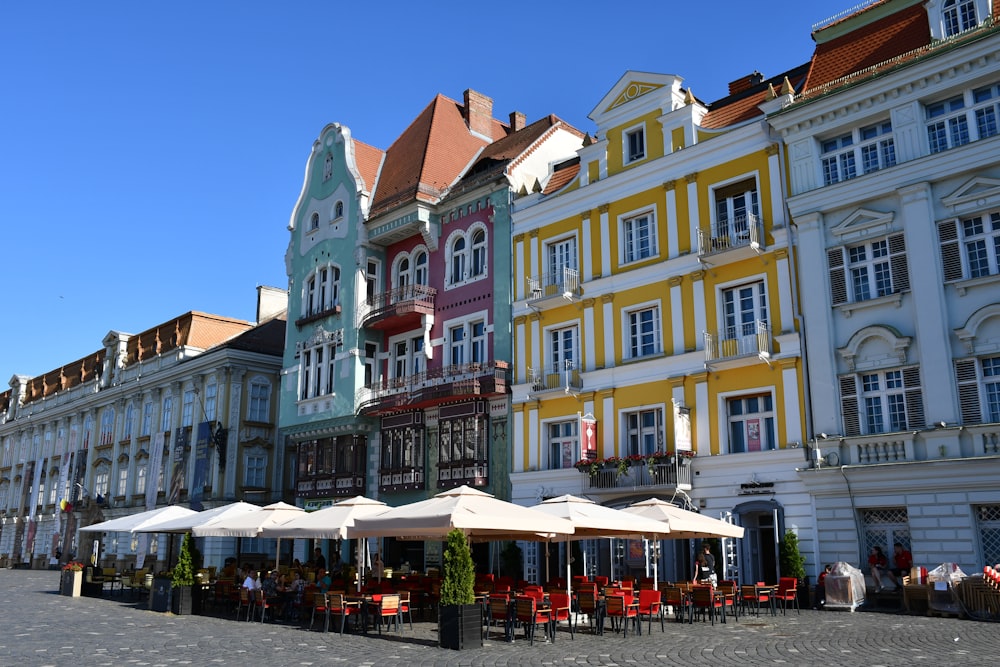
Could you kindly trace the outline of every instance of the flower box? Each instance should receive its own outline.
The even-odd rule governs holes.
[[[83,574],[82,570],[63,569],[62,573],[60,587],[60,593],[65,596],[76,597],[81,597]]]

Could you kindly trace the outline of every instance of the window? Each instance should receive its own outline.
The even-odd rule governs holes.
[[[949,37],[960,33],[975,27],[978,23],[976,16],[976,12],[973,0],[946,0],[942,6],[945,35]]]
[[[867,372],[856,375],[841,376],[840,381],[842,406],[846,435],[876,434],[901,431],[924,427],[924,414],[919,367],[908,367]]]
[[[144,495],[146,491],[147,469],[148,467],[146,463],[142,463],[137,466],[136,470],[135,495]]]
[[[487,419],[485,415],[478,415],[451,419],[443,419],[439,421],[440,439],[439,454],[441,463],[452,463],[469,461],[482,462],[487,461]]]
[[[930,153],[934,153],[965,144],[970,141],[967,113],[963,96],[959,96],[948,100],[926,106],[927,132]]]
[[[839,247],[828,250],[828,266],[830,277],[832,305],[836,306],[852,302],[861,302],[909,290],[908,266],[904,234],[894,234],[885,238],[844,248]]]
[[[329,180],[332,176],[333,170],[333,158],[331,153],[326,153],[324,161],[323,180],[325,181]]]
[[[577,267],[577,254],[576,237],[571,237],[546,244],[546,267],[547,275],[544,285],[558,285],[560,292],[577,286],[567,284],[571,276],[566,274],[575,274]]]
[[[482,364],[486,363],[488,358],[487,337],[487,326],[484,319],[477,319],[464,322],[450,322],[445,324],[448,335],[446,354],[446,364],[456,366],[468,363]],[[418,349],[423,350],[422,340]]]
[[[319,227],[320,221],[319,212],[312,212],[310,219],[310,228],[309,226],[310,231],[316,231]]]
[[[962,419],[962,424],[995,423],[1000,422],[1000,355],[978,359],[963,359],[955,362]]]
[[[153,411],[153,403],[148,401],[143,404],[143,407],[141,429],[141,436],[150,436],[151,430]]]
[[[194,413],[194,390],[188,390],[184,392],[182,400],[182,419],[181,426],[188,427],[193,425]]]
[[[646,259],[655,256],[658,252],[655,223],[651,212],[626,218],[622,221],[623,247],[624,251],[623,263],[630,263]]]
[[[415,255],[414,264],[414,284],[428,286],[428,263],[427,252],[421,251]]]
[[[266,456],[258,454],[247,454],[244,475],[244,487],[264,488],[266,476]]]
[[[47,504],[52,505],[58,502],[58,498],[59,490],[58,485],[59,475],[57,469],[53,469],[48,476],[52,480],[48,488],[49,494]],[[0,498],[2,498],[2,494],[0,494]],[[67,465],[64,462],[63,465]]]
[[[956,221],[952,220],[939,223],[938,229],[944,272],[944,277],[946,281],[976,278],[1000,274],[1000,211],[996,211]]]
[[[627,312],[626,317],[628,329],[628,358],[633,359],[652,355],[661,352],[661,332],[659,307],[648,307]]]
[[[767,302],[764,281],[760,281],[724,290],[722,294],[724,331],[723,340],[739,340],[750,337],[754,338],[753,346],[756,350],[756,335],[759,329],[758,323],[766,325],[768,319]]]
[[[646,154],[646,150],[643,125],[624,131],[625,142],[625,165],[645,158]]]
[[[450,275],[452,284],[456,284],[462,282],[465,278],[466,255],[465,251],[466,247],[466,241],[464,236],[458,236],[453,242],[451,246],[451,268]]]
[[[664,437],[663,433],[664,425],[663,411],[659,409],[648,409],[625,413],[625,430],[626,436],[624,456],[647,456],[663,449]]]
[[[858,165],[862,174],[866,174],[896,165],[896,157],[891,122],[886,121],[853,130],[851,133],[822,142],[822,163],[824,184],[828,185],[853,178],[859,174]]]
[[[380,465],[380,471],[422,469],[424,465],[424,431],[422,427],[406,426],[407,427],[387,428],[382,430],[382,447]]]
[[[124,427],[123,430],[123,438],[126,440],[131,440],[133,432],[134,410],[134,404],[130,401],[126,407]]]
[[[162,405],[161,431],[165,432],[169,432],[171,428],[172,416],[172,398],[168,396],[164,398]]]
[[[410,262],[408,257],[402,256],[398,261],[396,267],[396,275],[395,286],[401,288],[406,287],[410,282]]]
[[[998,100],[1000,100],[1000,85],[991,85],[972,91],[973,98],[976,130],[980,139],[995,136],[1000,132],[998,125]]]
[[[487,268],[487,253],[486,234],[485,230],[479,228],[474,231],[472,237],[472,276],[475,277],[483,276],[486,272]]]
[[[755,178],[751,178],[716,189],[714,193],[715,205],[715,227],[713,233],[713,239],[727,238],[731,244],[738,245],[737,241],[748,241],[750,237],[750,227],[757,224],[759,220],[759,199]]]
[[[109,493],[110,483],[110,476],[108,466],[103,464],[95,470],[94,477],[94,483],[93,492],[95,496],[100,496],[107,497]]]
[[[462,326],[452,327],[450,331],[450,361],[451,365],[459,365],[465,363],[465,325]]]
[[[578,431],[578,419],[574,419],[566,421],[549,423],[547,427],[549,454],[549,470],[570,468],[580,457]]]
[[[776,449],[775,430],[775,418],[772,395],[768,393],[756,395],[730,398],[726,401],[728,418],[729,446],[730,453],[740,453],[772,450]]]
[[[210,382],[205,389],[204,410],[205,414],[204,417],[206,421],[215,421],[216,417],[216,408],[218,385],[214,382]]]
[[[310,316],[328,311],[340,305],[339,298],[340,268],[329,264],[318,268],[306,278],[303,300],[303,316]]]
[[[247,421],[268,423],[270,420],[270,383],[262,379],[255,379],[250,382],[248,391],[249,395]]]
[[[366,274],[366,298],[368,304],[375,304],[375,297],[379,291],[379,263],[375,260],[369,259],[367,263]]]
[[[578,329],[576,325],[549,331],[549,355],[550,362],[549,373],[560,374],[560,383],[562,383],[562,373],[577,369],[577,350],[579,338]],[[567,381],[566,386],[570,386]]]
[[[121,466],[119,470],[117,490],[116,493],[117,496],[125,496],[127,492],[128,474],[128,462],[126,461],[121,463]]]
[[[100,443],[103,445],[111,444],[113,441],[114,430],[115,412],[114,408],[109,407],[103,412],[101,420]]]
[[[334,219],[338,219],[343,217],[344,213],[344,205],[342,201],[336,201],[334,208]]]

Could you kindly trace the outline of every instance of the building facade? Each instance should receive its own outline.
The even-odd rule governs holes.
[[[732,83],[728,97],[710,104],[699,101],[677,76],[628,71],[589,114],[597,126],[596,139],[552,172],[539,193],[514,201],[514,443],[513,499],[527,505],[564,493],[581,494],[613,507],[656,496],[736,521],[747,527],[747,539],[727,557],[728,572],[774,578],[774,531],[809,510],[798,491],[785,495],[793,504],[738,497],[734,489],[772,488],[780,474],[799,489],[788,461],[800,461],[805,424],[801,345],[789,233],[783,199],[781,152],[764,121],[765,109],[778,107],[804,79],[805,67],[766,80],[756,73]],[[593,541],[582,544],[590,564],[638,575],[659,552],[661,577],[673,580],[691,577],[688,545],[665,541],[660,552],[629,541],[610,546]],[[537,554],[528,565],[544,572]],[[756,473],[772,481],[758,488]]]
[[[297,461],[296,497],[305,507],[320,507],[342,497],[362,494],[396,505],[420,499],[464,483],[509,498],[509,395],[511,279],[509,202],[516,192],[528,193],[547,172],[551,161],[572,155],[584,136],[552,115],[526,126],[523,114],[511,113],[509,125],[493,118],[491,99],[469,89],[460,104],[439,94],[384,152],[355,140],[345,126],[331,125],[323,131],[308,162],[305,186],[292,216],[287,266],[292,287],[282,397],[282,437]],[[383,559],[389,565],[408,561],[415,567],[439,564],[440,554],[416,544],[389,541]]]
[[[278,376],[284,341],[284,291],[259,287],[258,324],[192,311],[136,335],[111,330],[97,352],[38,377],[12,376],[9,390],[0,395],[0,517],[0,556],[8,563],[40,567],[75,556],[82,560],[92,557],[95,534],[76,532],[79,527],[171,504],[210,508],[240,499],[259,504],[281,498],[281,463],[275,448]],[[167,538],[112,533],[98,546],[100,562],[126,568],[141,560],[167,562]],[[222,565],[223,558],[237,554],[233,539],[210,539],[202,547],[206,565]]]
[[[895,541],[912,551],[916,563],[932,566],[954,561],[970,574],[1000,559],[1000,291],[1000,128],[997,4],[988,0],[888,0],[865,7],[815,30],[816,50],[804,92],[768,119],[788,147],[790,193],[787,200],[798,247],[813,429],[809,442],[811,465],[799,473],[815,506],[815,564],[840,560],[865,563],[870,548],[879,544],[890,554]]]

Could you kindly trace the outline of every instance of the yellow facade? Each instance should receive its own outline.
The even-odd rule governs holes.
[[[587,453],[581,416],[597,420],[597,459],[675,451],[679,429],[688,428],[676,413],[689,413],[691,446],[698,456],[733,454],[799,445],[806,427],[788,231],[781,199],[780,154],[758,122],[711,132],[698,127],[707,110],[684,93],[675,77],[628,72],[590,115],[598,127],[596,143],[581,150],[577,181],[555,193],[525,197],[515,202],[513,251],[515,279],[513,466],[515,487],[519,473],[545,475],[558,487],[561,473]],[[578,483],[583,476],[571,469],[565,483]]]

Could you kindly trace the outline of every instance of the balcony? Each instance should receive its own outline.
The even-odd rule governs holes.
[[[417,328],[421,326],[423,316],[434,313],[436,290],[424,285],[411,284],[395,288],[374,296],[358,310],[357,325],[373,329],[393,328],[406,329]]]
[[[327,318],[341,313],[341,304],[336,304],[329,307],[309,312],[295,320],[296,327],[301,327],[312,322]]]
[[[303,498],[331,497],[364,495],[365,487],[365,480],[363,472],[346,472],[318,476],[308,479],[300,479],[296,485],[296,497]]]
[[[565,304],[579,297],[582,293],[579,281],[579,273],[577,269],[565,268],[558,271],[527,278],[528,288],[527,302],[530,306],[541,309]]]
[[[816,441],[811,468],[835,467],[842,465],[871,465],[945,459],[969,459],[1000,456],[1000,427],[996,424],[932,427],[922,430],[855,436],[836,436]]]
[[[704,257],[742,249],[747,249],[755,253],[765,249],[765,238],[762,217],[752,214],[745,214],[716,224],[711,232],[698,228],[699,257]]]
[[[537,394],[561,390],[566,392],[583,389],[581,374],[578,362],[574,360],[565,360],[560,366],[547,369],[527,369],[528,374],[527,381],[531,388],[531,394]]]
[[[706,363],[715,363],[728,360],[737,360],[750,357],[754,357],[765,360],[770,358],[772,351],[772,339],[769,324],[765,321],[759,320],[752,324],[743,325],[736,327],[730,327],[717,332],[704,332]]]
[[[680,457],[666,463],[658,463],[651,466],[643,464],[629,466],[623,474],[615,467],[600,469],[594,474],[583,473],[582,492],[588,494],[618,494],[628,492],[660,492],[676,490],[692,490],[692,469],[689,458]]]
[[[405,408],[416,409],[432,405],[443,400],[477,396],[484,396],[507,393],[509,384],[509,364],[504,361],[496,360],[489,363],[472,363],[446,366],[411,375],[388,379],[378,385],[370,385],[363,388],[358,394],[356,410],[359,414],[373,414]]]
[[[464,460],[448,463],[441,463],[438,467],[438,476],[437,489],[449,489],[464,485],[475,487],[484,487],[489,485],[489,466],[487,461]]]
[[[379,492],[389,492],[419,490],[425,490],[425,477],[423,467],[418,468],[384,469],[379,470]]]

